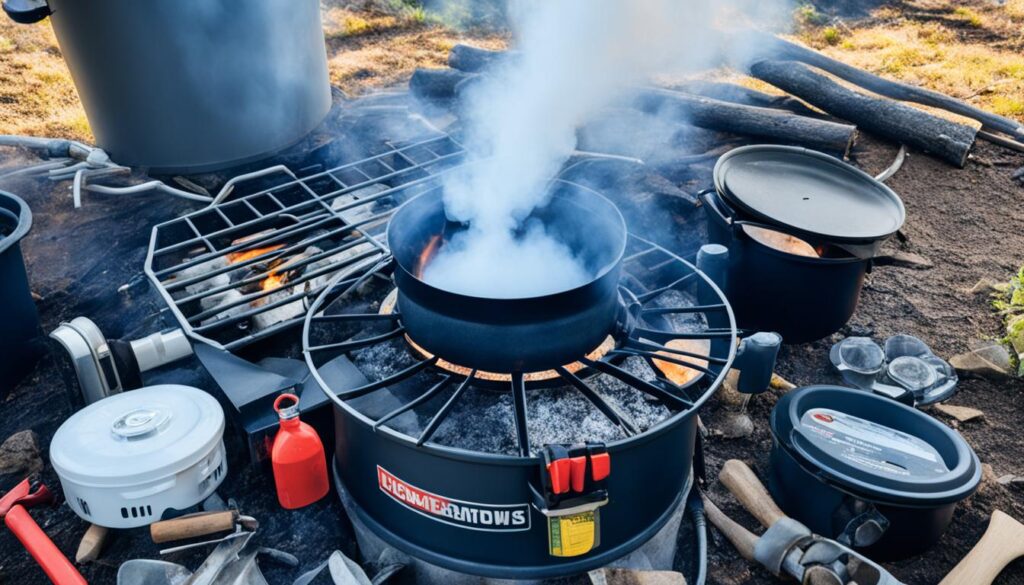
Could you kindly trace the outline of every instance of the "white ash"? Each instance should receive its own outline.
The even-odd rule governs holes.
[[[363,243],[314,262],[307,266],[307,270],[311,273],[334,266],[337,268],[333,271],[327,272],[320,276],[317,276],[307,283],[307,291],[311,291],[316,290],[327,285],[332,278],[336,275],[338,269],[347,268],[347,264],[351,262],[358,256],[376,248],[376,247],[369,243]]]
[[[590,386],[627,416],[636,426],[638,430],[643,431],[657,424],[670,416],[672,412],[657,399],[622,382],[608,375],[597,375],[586,380]],[[632,357],[625,360],[620,366],[624,370],[645,381],[652,382],[656,380],[656,374],[644,359]]]
[[[414,359],[406,348],[404,340],[390,340],[390,341],[378,344],[352,352],[352,361],[363,374],[371,381],[380,381],[399,372],[411,366],[415,363]],[[371,336],[385,332],[382,330],[377,332],[368,332],[352,339]]]
[[[222,293],[205,298],[200,301],[201,308],[205,311],[217,309],[224,307],[224,309],[202,322],[203,327],[217,322],[240,314],[250,309],[249,305],[245,302],[228,308],[232,303],[243,301],[244,296],[241,292],[235,289],[230,289]]]
[[[704,313],[677,313],[666,315],[673,331],[680,332],[690,332],[707,330],[707,321]],[[672,289],[660,296],[656,304],[660,307],[685,307],[698,305],[696,297],[689,293]]]
[[[338,197],[331,202],[331,206],[332,210],[340,212],[341,217],[350,224],[356,223],[367,219],[373,215],[373,203],[366,203],[342,210],[344,207],[355,203],[356,202],[379,194],[391,188],[381,183],[374,183],[374,184],[364,187]]]
[[[286,303],[280,306],[257,313],[252,319],[253,325],[256,331],[261,331],[282,322],[290,320],[304,315],[306,310],[301,286],[292,286],[275,291],[269,295],[256,300],[251,303],[254,307],[266,306],[298,295],[297,300]]]
[[[229,264],[226,257],[220,256],[212,259],[184,269],[174,274],[170,281],[190,279],[206,275],[214,271],[227,267]],[[185,295],[190,296],[204,292],[220,286],[230,284],[230,277],[227,273],[213,276],[189,285],[184,288]]]

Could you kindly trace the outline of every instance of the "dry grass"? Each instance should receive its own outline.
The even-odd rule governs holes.
[[[451,47],[460,42],[467,42],[489,48],[503,48],[507,41],[502,35],[481,31],[458,32],[448,28],[417,10],[402,10],[397,13],[352,10],[340,7],[328,7],[324,13],[324,24],[327,41],[331,82],[354,96],[375,88],[395,85],[408,78],[417,67],[444,67]]]
[[[966,4],[945,0],[910,0],[901,12],[888,7],[877,10],[866,21],[846,23],[838,43],[831,39],[830,26],[803,25],[797,39],[837,59],[887,77],[937,90],[999,114],[1024,120],[1024,31],[1016,19],[1024,19],[1024,0],[1010,0],[1003,7],[984,1]]]
[[[935,89],[1004,115],[1024,119],[1024,0],[1008,0],[1001,6],[986,0],[955,2],[951,0],[907,0],[900,9],[883,6],[862,22],[837,22],[805,6],[796,13],[799,40],[845,62],[885,76]],[[412,8],[381,10],[389,2],[376,2],[375,8],[353,9],[351,1],[325,0],[324,21],[331,81],[352,95],[401,83],[417,67],[444,67],[449,49],[460,41],[491,48],[502,48],[508,39],[492,32],[456,32],[442,25],[434,15]],[[26,27],[0,17],[0,132],[92,140],[88,124],[48,22]],[[752,80],[743,81],[762,90],[770,88]]]
[[[0,133],[6,133],[65,137],[88,141],[92,140],[91,132],[68,70],[63,60],[49,24],[43,23],[29,26],[16,24],[5,18],[0,18]]]

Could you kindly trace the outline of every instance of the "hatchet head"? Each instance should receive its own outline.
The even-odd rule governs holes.
[[[0,498],[0,518],[4,518],[14,507],[19,505],[27,508],[39,505],[52,503],[53,495],[46,486],[39,482],[35,476],[29,476]]]

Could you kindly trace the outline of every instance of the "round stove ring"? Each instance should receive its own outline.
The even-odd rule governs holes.
[[[539,461],[525,431],[533,424],[525,407],[527,392],[559,386],[578,393],[622,430],[622,437],[606,442],[611,446],[636,440],[664,431],[701,406],[721,384],[735,357],[738,333],[732,310],[720,289],[694,265],[659,246],[630,233],[622,265],[622,273],[618,287],[628,323],[612,335],[612,348],[606,348],[607,341],[569,367],[554,368],[554,378],[549,371],[485,373],[463,367],[414,346],[388,296],[394,292],[395,260],[385,251],[336,276],[309,308],[303,328],[303,351],[308,367],[329,399],[359,422],[372,428],[378,437],[454,457]],[[518,444],[514,454],[445,445],[430,439],[454,410],[453,406],[475,387],[493,387],[501,384],[512,396],[512,413]],[[395,343],[411,359],[358,387],[333,387],[321,369],[337,358]],[[595,377],[605,377],[635,389],[645,400],[664,405],[671,414],[644,429],[633,425],[589,382]],[[380,417],[368,416],[351,404],[353,400],[406,383],[414,377],[424,377],[422,392]],[[424,418],[423,432],[412,436],[387,424],[395,418],[421,408],[428,403],[438,407]],[[652,366],[653,379],[642,379],[622,366],[622,361],[636,357]],[[684,330],[674,330],[669,321],[679,316],[701,323]],[[383,291],[375,298],[365,298],[364,290],[376,283]],[[658,303],[661,298],[677,293],[681,302]],[[391,352],[381,359],[392,360],[398,352]]]
[[[721,384],[735,357],[738,334],[731,308],[711,279],[685,260],[642,238],[629,235],[616,288],[617,317],[610,348],[600,347],[598,354],[576,356],[567,364],[539,372],[515,371],[487,375],[416,348],[403,324],[402,303],[388,301],[395,288],[396,263],[386,249],[333,280],[311,306],[303,331],[304,356],[319,386],[335,404],[335,471],[374,534],[401,551],[451,570],[502,579],[538,579],[576,574],[596,568],[638,549],[665,525],[686,494],[698,434],[697,411]],[[582,489],[555,492],[549,461],[585,461]],[[577,548],[565,549],[551,536],[564,528],[561,513],[594,537]],[[339,373],[356,369],[363,381]],[[599,461],[611,462],[602,473],[598,478]]]

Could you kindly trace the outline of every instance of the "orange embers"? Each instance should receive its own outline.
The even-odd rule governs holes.
[[[585,356],[591,360],[597,360],[603,357],[615,347],[615,340],[609,335],[599,346]],[[436,364],[438,368],[462,376],[467,376],[472,372],[471,368],[455,364],[439,358]],[[524,380],[528,382],[546,381],[558,378],[559,374],[554,370],[531,372],[524,373]],[[511,382],[511,374],[479,371],[476,374],[476,379],[495,382]],[[394,289],[382,302],[379,310],[379,314],[391,314],[394,310],[397,299],[397,289]],[[424,358],[431,358],[435,356],[417,344],[406,334],[405,339],[414,353]],[[584,365],[578,361],[564,366],[565,370],[571,373],[576,373],[583,369]]]
[[[284,247],[284,243],[260,248],[255,248],[227,254],[226,258],[230,264],[235,264],[254,259],[278,250]]]
[[[670,381],[681,386],[690,382],[702,374],[699,370],[690,368],[686,366],[653,358],[653,363]],[[668,348],[697,355],[706,356],[710,355],[710,340],[706,339],[674,339],[664,345]],[[709,363],[705,360],[665,351],[660,351],[656,353],[682,362],[691,363],[696,366],[706,368]]]

